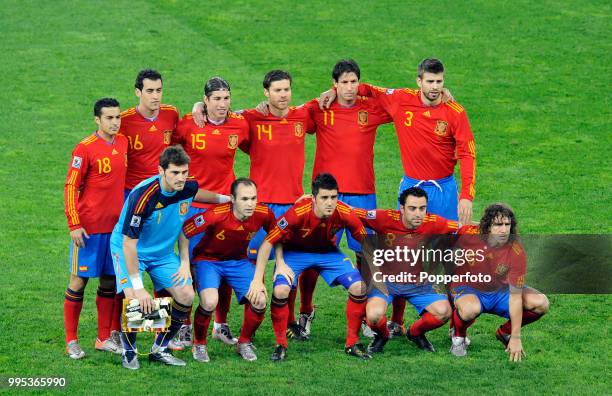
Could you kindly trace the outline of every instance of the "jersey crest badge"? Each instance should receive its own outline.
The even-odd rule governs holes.
[[[72,167],[76,169],[80,169],[80,168],[82,164],[82,158],[74,155],[72,163]]]
[[[141,221],[141,217],[139,216],[133,215],[130,222],[130,226],[133,227],[140,227]]]
[[[367,126],[368,122],[368,112],[365,110],[360,110],[358,113],[358,122],[360,126]]]
[[[366,218],[369,219],[376,219],[376,210],[370,210],[366,212]]]
[[[195,222],[196,227],[200,227],[205,224],[205,221],[203,215],[198,215],[194,220],[194,224]]]
[[[442,120],[438,120],[437,123],[436,127],[434,132],[439,136],[444,136],[446,133],[446,131],[448,124],[447,122]]]
[[[173,131],[171,130],[166,130],[163,132],[164,138],[164,144],[169,145],[171,142],[171,136]]]
[[[304,134],[304,127],[302,122],[296,122],[294,128],[295,136],[298,137],[302,137]]]
[[[233,134],[228,136],[228,148],[231,149],[236,149],[236,148],[238,144],[238,136],[237,134]]]
[[[498,264],[495,271],[496,275],[503,276],[508,272],[509,266],[505,264]]]
[[[181,215],[182,216],[187,214],[189,207],[189,202],[185,201],[183,202],[181,202],[179,206],[179,215]]]
[[[277,223],[280,229],[284,230],[287,226],[288,224],[287,220],[283,217]]]

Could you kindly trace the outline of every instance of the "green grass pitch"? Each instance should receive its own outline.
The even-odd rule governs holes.
[[[294,75],[293,102],[300,105],[331,85],[331,66],[340,58],[355,57],[362,69],[362,80],[389,87],[413,87],[417,61],[428,56],[441,57],[447,68],[446,85],[469,114],[478,149],[475,217],[492,201],[508,201],[516,210],[523,233],[609,233],[612,198],[610,111],[611,4],[604,1],[541,1],[408,2],[398,1],[359,2],[174,1],[63,1],[53,2],[4,0],[0,3],[1,63],[0,83],[1,233],[0,376],[65,376],[69,393],[246,394],[498,394],[604,394],[610,392],[610,296],[551,295],[551,314],[523,331],[527,359],[519,365],[511,365],[492,333],[502,319],[484,316],[471,328],[472,344],[468,358],[455,360],[447,351],[446,327],[433,332],[430,337],[439,353],[422,354],[404,340],[391,340],[384,355],[365,363],[343,355],[345,292],[319,284],[315,299],[317,314],[310,343],[290,343],[288,362],[276,365],[268,361],[274,345],[269,313],[256,337],[259,360],[251,364],[240,360],[232,349],[210,342],[211,364],[196,365],[187,352],[178,354],[188,360],[187,368],[158,367],[144,362],[141,371],[127,373],[117,357],[94,352],[96,280],[88,285],[79,336],[88,356],[78,363],[64,356],[62,302],[67,280],[68,231],[63,213],[63,185],[72,147],[94,129],[92,106],[97,97],[116,96],[124,109],[136,103],[132,81],[141,68],[154,67],[164,75],[164,103],[177,105],[184,115],[200,97],[205,79],[219,74],[232,83],[233,109],[252,107],[263,98],[261,79],[271,68],[285,68]],[[394,206],[398,181],[402,173],[393,127],[380,127],[376,145],[376,173],[380,207]],[[315,139],[308,137],[305,182],[309,182]],[[229,324],[238,331],[243,309],[233,304]],[[237,156],[236,175],[247,175],[248,158]],[[141,350],[151,339],[140,337]],[[408,306],[409,322],[416,317]]]

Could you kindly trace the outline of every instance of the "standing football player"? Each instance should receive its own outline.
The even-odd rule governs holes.
[[[71,359],[81,359],[86,355],[79,344],[77,332],[80,314],[83,304],[84,292],[89,278],[100,277],[96,300],[98,318],[98,334],[95,344],[97,350],[121,353],[118,317],[114,320],[115,305],[120,305],[121,299],[115,297],[115,275],[110,254],[110,240],[111,232],[120,214],[123,201],[123,185],[125,181],[126,167],[127,138],[118,134],[121,122],[119,104],[114,98],[104,98],[97,101],[94,106],[94,117],[98,128],[96,132],[83,139],[74,149],[64,189],[65,209],[72,242],[70,246],[70,282],[65,293],[64,308],[64,320],[66,340],[66,352]]]
[[[221,77],[213,77],[205,82],[203,102],[207,123],[200,127],[195,121],[192,113],[188,113],[180,120],[172,139],[173,144],[180,144],[191,158],[190,170],[198,182],[200,188],[226,195],[230,194],[230,187],[235,178],[233,169],[236,149],[242,145],[249,137],[249,125],[242,115],[230,111],[231,101],[231,91],[229,83]],[[219,300],[215,312],[215,319],[213,329],[213,338],[230,345],[236,344],[238,340],[233,336],[227,321],[227,317],[231,302],[231,287],[224,283],[219,289]],[[193,202],[188,217],[204,212],[210,205]],[[188,333],[181,341],[174,341],[170,344],[172,349],[181,349],[190,345],[191,338]],[[203,234],[199,234],[190,239],[190,255],[201,238]],[[190,327],[185,326],[178,335],[190,332]]]
[[[128,150],[128,166],[125,187],[125,197],[140,182],[157,174],[159,157],[165,148],[169,145],[179,119],[179,114],[176,107],[162,104],[163,82],[161,74],[153,69],[144,69],[139,72],[135,81],[135,93],[139,100],[138,105],[125,111],[121,115],[121,127],[120,132],[127,137],[129,143]]]

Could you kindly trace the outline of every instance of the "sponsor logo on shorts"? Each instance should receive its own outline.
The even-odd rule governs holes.
[[[122,278],[120,281],[121,284],[126,284],[128,280],[127,278]]]
[[[141,221],[141,217],[139,216],[133,215],[130,222],[130,226],[133,227],[140,227]]]
[[[278,223],[279,228],[284,230],[287,226],[288,224],[287,220],[283,217],[278,221],[277,225]]]
[[[393,94],[394,90],[395,89],[387,89],[386,92],[387,95],[389,95]]]
[[[205,224],[205,219],[204,221],[203,215],[200,215],[196,217],[194,221],[196,226],[199,227],[200,227]]]
[[[86,266],[79,266],[79,271],[84,272],[88,270],[88,267]]]
[[[78,156],[74,156],[73,159],[72,163],[72,167],[76,169],[80,169],[80,168],[82,164],[82,158]]]
[[[376,219],[376,210],[370,210],[366,212],[366,218],[369,219]]]

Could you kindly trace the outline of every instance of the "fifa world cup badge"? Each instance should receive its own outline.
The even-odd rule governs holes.
[[[294,128],[295,136],[298,137],[302,137],[304,134],[304,130],[303,123],[301,122],[296,122]]]
[[[367,126],[368,122],[368,112],[364,110],[360,110],[358,113],[358,122],[360,126]]]

